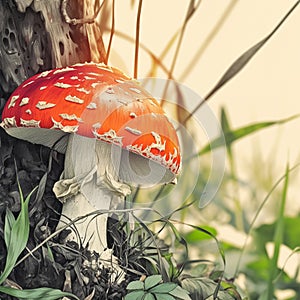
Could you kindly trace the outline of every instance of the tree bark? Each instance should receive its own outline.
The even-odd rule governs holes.
[[[58,67],[63,67],[84,61],[104,62],[106,58],[100,27],[94,19],[98,16],[100,1],[94,0],[0,0],[0,113],[11,92],[26,79],[37,73]],[[18,213],[20,208],[20,195],[17,183],[17,177],[25,197],[35,186],[39,185],[39,190],[30,201],[29,210],[31,231],[28,246],[31,250],[48,235],[55,230],[61,209],[61,205],[52,192],[53,183],[58,180],[64,164],[64,156],[39,145],[35,145],[10,137],[0,127],[0,271],[4,267],[6,252],[4,238],[4,216],[8,207],[14,213]],[[44,249],[40,249],[34,256],[27,259],[14,270],[10,277],[15,282],[21,284],[23,288],[32,288],[42,286],[49,286],[62,289],[65,285],[64,281],[66,277],[64,267],[59,267],[50,264],[43,254]],[[90,294],[93,287],[87,287],[80,284],[72,289],[81,299]],[[79,276],[74,282],[81,282]],[[0,299],[11,299],[10,297],[4,298]],[[64,261],[60,261],[61,266]]]
[[[22,82],[29,77],[39,72],[57,67],[61,67],[80,62],[90,61],[101,62],[105,60],[105,52],[102,40],[102,35],[99,27],[87,14],[93,15],[93,7],[95,7],[95,1],[89,0],[3,0],[0,5],[0,28],[1,32],[0,55],[0,90],[2,99],[6,97]],[[84,22],[87,18],[89,22],[86,25]],[[79,23],[75,20],[82,20]]]

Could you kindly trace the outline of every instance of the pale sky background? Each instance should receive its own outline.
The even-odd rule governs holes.
[[[210,100],[209,105],[218,116],[221,105],[225,106],[230,118],[233,127],[238,127],[249,123],[286,118],[294,114],[300,113],[300,41],[299,37],[300,19],[300,7],[298,7],[272,39],[268,42],[242,71]],[[237,57],[268,34],[278,23],[296,1],[280,0],[239,0],[219,31],[186,78],[180,79],[187,65],[206,39],[231,1],[227,0],[204,0],[188,24],[174,73],[175,78],[204,97],[225,71]],[[300,119],[296,119],[288,124],[265,130],[241,141],[235,146],[240,174],[247,179],[247,169],[253,160],[254,149],[260,147],[267,165],[272,165],[278,173],[275,179],[279,178],[284,172],[287,160],[292,165],[300,161]],[[140,41],[154,53],[159,56],[170,39],[183,22],[189,1],[167,0],[144,0],[142,9]],[[134,44],[115,36],[113,42],[113,50],[110,63],[124,69],[129,75],[133,75]],[[138,0],[132,8],[129,0],[116,1],[116,28],[134,38],[137,8]],[[149,70],[150,62],[144,51],[140,49],[139,66],[139,77],[145,76]],[[293,203],[290,213],[298,212],[299,205],[297,178],[294,182],[294,187],[291,198]],[[173,47],[169,54],[164,60],[164,64],[169,68],[175,47]]]

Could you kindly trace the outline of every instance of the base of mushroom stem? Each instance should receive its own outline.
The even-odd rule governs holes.
[[[99,254],[94,252],[91,256],[91,260],[85,260],[84,263],[85,266],[91,269],[95,272],[97,272],[101,273],[101,270],[104,269],[108,270],[108,276],[110,276],[110,282],[114,282],[118,284],[122,282],[125,278],[126,273],[123,270],[119,265],[118,263],[118,259],[113,255],[113,250],[111,249],[105,249],[100,255]]]
[[[85,218],[77,223],[70,225],[71,232],[65,237],[65,242],[73,242],[84,247],[91,253],[91,260],[86,262],[92,270],[96,271],[98,270],[105,269],[109,270],[111,282],[121,283],[125,278],[125,273],[119,265],[119,261],[117,257],[113,254],[113,250],[107,247],[107,240],[106,236],[107,232],[107,214],[103,214],[95,217],[91,217]],[[57,229],[61,228],[64,225],[70,223],[70,221],[64,217],[62,215]]]

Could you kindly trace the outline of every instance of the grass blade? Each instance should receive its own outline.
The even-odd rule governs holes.
[[[179,78],[180,83],[181,82],[190,74],[191,70],[193,70],[197,64],[197,63],[201,58],[203,54],[214,39],[230,15],[234,8],[238,2],[238,0],[231,0],[231,1],[228,5],[218,21],[217,22],[209,34],[199,48],[196,53],[187,65],[182,73]]]
[[[139,46],[140,30],[140,19],[141,15],[142,5],[143,0],[139,0],[138,10],[137,14],[136,29],[135,49],[134,67],[134,78],[136,79],[138,75],[138,62],[139,50],[140,44]]]
[[[178,56],[180,48],[182,44],[183,37],[188,23],[191,18],[194,14],[199,6],[201,2],[201,0],[196,3],[195,4],[195,0],[190,0],[189,6],[187,12],[182,28],[180,34],[176,49],[175,48],[175,53],[172,61],[168,78],[170,79],[173,74],[173,73]]]
[[[7,208],[5,219],[4,236],[4,238],[7,250],[10,246],[11,240],[11,231],[15,222],[16,221],[14,216],[12,212],[8,209]]]
[[[10,240],[5,240],[7,247],[7,255],[5,267],[0,277],[0,284],[2,284],[9,275],[14,267],[19,256],[26,246],[29,235],[29,227],[28,206],[30,198],[33,193],[36,189],[36,188],[30,193],[24,201],[22,191],[19,185],[20,198],[21,202],[21,209],[19,214],[16,220],[12,223],[12,216],[7,217],[6,220],[9,222],[5,224],[5,228],[6,233],[5,238],[8,238]],[[13,226],[10,228],[11,224]],[[7,229],[7,225],[9,229]]]
[[[288,186],[289,182],[289,167],[287,164],[285,175],[285,179],[281,202],[277,220],[276,225],[274,236],[274,252],[272,257],[270,261],[269,276],[267,292],[266,299],[270,300],[274,299],[274,282],[273,282],[276,278],[278,274],[278,269],[277,265],[279,257],[280,247],[282,243],[283,239],[284,227],[284,216],[286,203]]]
[[[232,143],[236,142],[238,140],[258,131],[269,127],[275,125],[280,125],[300,117],[300,115],[298,114],[284,119],[278,120],[261,122],[255,123],[241,127],[235,130],[229,131],[225,129],[227,128],[222,128],[224,132],[224,137],[222,136],[219,137],[214,140],[209,144],[208,144],[201,149],[198,153],[199,156],[219,147],[224,146],[224,138],[225,136],[226,147],[230,147]]]
[[[234,61],[221,78],[204,99],[195,108],[189,115],[184,122],[191,118],[192,115],[207,101],[220,89],[240,72],[254,56],[271,38],[278,30],[282,26],[286,20],[295,9],[300,4],[300,0],[298,0],[287,13],[280,21],[274,29],[264,38],[249,49],[241,55],[238,59]]]
[[[247,235],[242,247],[241,252],[237,260],[237,265],[234,275],[235,273],[234,277],[235,279],[238,275],[239,269],[242,258],[243,255],[246,249],[247,243],[250,236],[250,234],[254,227],[254,225],[265,205],[267,203],[271,196],[274,191],[278,186],[285,178],[285,174],[276,181],[268,193],[263,200],[256,212],[251,222],[248,230]],[[289,172],[290,173],[294,171],[300,167],[300,163],[299,163],[294,166],[288,170]]]
[[[68,297],[78,300],[80,299],[74,295],[70,293],[60,291],[60,290],[48,288],[40,288],[24,290],[20,290],[13,288],[8,287],[0,286],[0,292],[17,298],[20,299],[32,300],[37,299],[37,300],[41,299],[46,300],[53,300],[60,299],[65,296]]]
[[[300,1],[297,1],[294,5],[277,25],[273,30],[271,30],[273,31],[260,41],[245,52],[233,63],[221,78],[214,87],[205,98],[205,99],[209,99],[216,92],[236,75],[241,71],[254,56],[270,39],[277,31],[282,25],[293,11],[299,5]]]
[[[155,64],[156,64],[161,68],[163,72],[169,76],[170,73],[168,69],[164,64],[159,57],[154,54],[148,47],[141,42],[139,43],[139,47],[145,51],[150,57]],[[115,30],[114,33],[116,36],[121,38],[131,43],[135,43],[135,39],[133,38],[129,35],[121,31]],[[104,30],[108,31],[111,28],[105,27],[104,26]],[[172,77],[171,79],[173,79]]]
[[[195,0],[190,0],[189,5],[184,22],[180,32],[179,38],[175,51],[171,64],[170,69],[168,75],[168,79],[171,79],[173,76],[173,74],[177,60],[182,43],[185,31],[189,21],[194,14],[201,3],[201,0],[199,0],[196,4]],[[165,88],[160,105],[163,107],[165,103],[166,94],[169,86],[169,80],[165,86]],[[180,112],[181,111],[177,110],[177,116],[180,116]],[[177,105],[177,109],[179,109],[180,105]]]

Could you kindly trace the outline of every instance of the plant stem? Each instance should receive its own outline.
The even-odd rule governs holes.
[[[136,25],[136,34],[135,47],[135,51],[134,68],[134,78],[136,79],[138,76],[138,66],[139,48],[140,28],[140,19],[141,15],[142,5],[143,0],[140,0],[139,2],[138,9]]]
[[[234,209],[236,227],[239,231],[243,232],[245,231],[244,224],[243,216],[243,212],[240,201],[239,194],[239,185],[237,181],[237,175],[235,163],[232,153],[232,149],[230,149],[229,159],[231,175],[233,180],[232,185],[233,183],[233,199],[235,210]]]
[[[286,202],[287,195],[287,191],[289,179],[289,170],[288,166],[286,167],[284,187],[283,189],[280,207],[274,235],[274,252],[272,257],[270,260],[270,268],[267,291],[266,298],[267,300],[271,300],[274,299],[274,280],[276,277],[278,272],[277,267],[278,260],[280,251],[280,247],[282,243],[284,230],[284,214]]]
[[[209,34],[199,48],[196,53],[187,65],[179,78],[179,81],[182,81],[186,79],[186,78],[196,66],[198,61],[201,59],[203,54],[210,45],[219,32],[222,27],[228,18],[238,2],[238,0],[232,0],[228,5],[225,10],[222,14],[220,18],[212,29]]]

